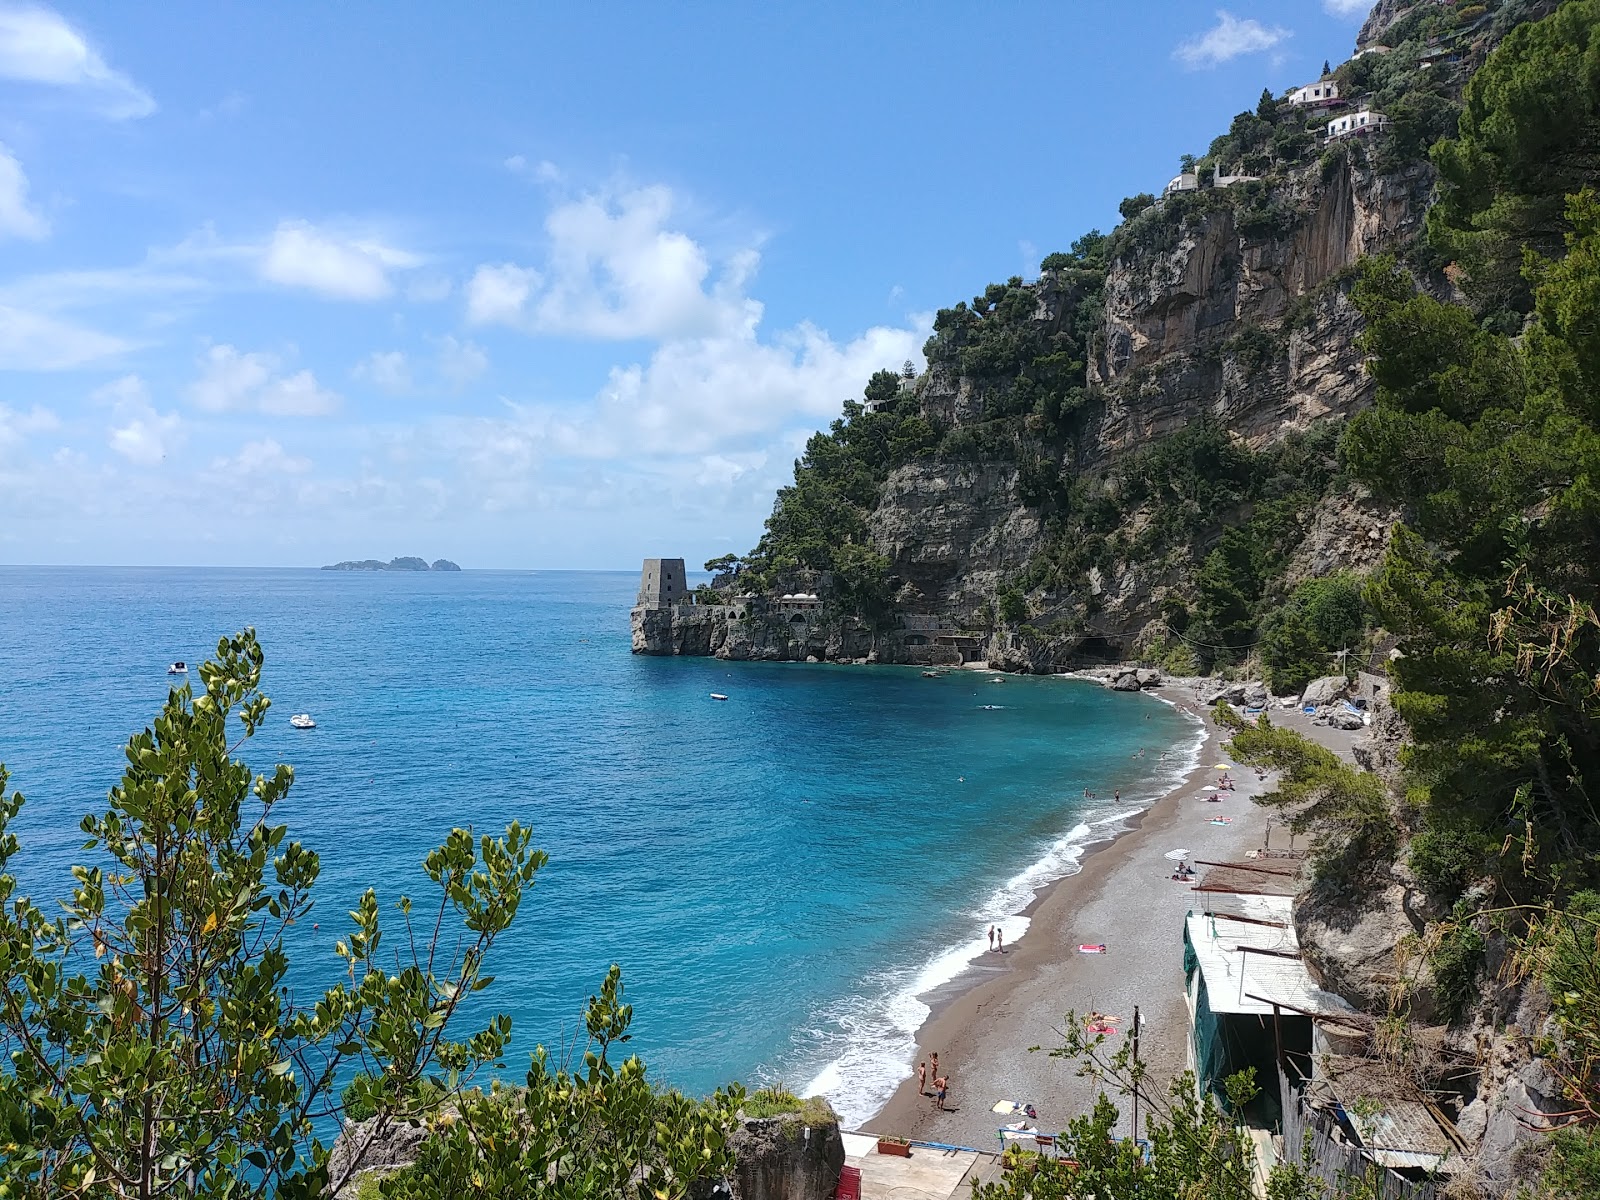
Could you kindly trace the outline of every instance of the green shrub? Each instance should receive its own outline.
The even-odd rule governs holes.
[[[1429,962],[1433,972],[1440,1015],[1452,1023],[1461,1017],[1477,997],[1476,977],[1483,960],[1485,945],[1484,937],[1471,922],[1472,915],[1463,902],[1458,902],[1451,919],[1441,929],[1439,939],[1429,955]]]
[[[1408,852],[1408,861],[1413,872],[1424,889],[1432,895],[1448,898],[1458,895],[1477,872],[1483,867],[1485,860],[1483,838],[1464,829],[1429,826],[1411,840]]]
[[[747,1095],[742,1105],[742,1111],[746,1117],[757,1119],[792,1115],[805,1124],[812,1125],[825,1124],[837,1119],[830,1105],[821,1097],[800,1098],[781,1083],[760,1088]]]

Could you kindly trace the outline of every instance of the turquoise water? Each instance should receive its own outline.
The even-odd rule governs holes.
[[[571,1035],[584,1000],[616,961],[636,1009],[634,1045],[668,1082],[699,1093],[731,1078],[822,1088],[854,1122],[872,1113],[907,1070],[924,1008],[915,995],[956,976],[998,919],[1015,940],[1027,924],[1018,914],[1039,885],[1071,871],[1086,841],[1105,834],[1116,814],[1083,790],[1147,802],[1187,763],[1194,728],[1165,705],[1080,682],[962,672],[927,680],[916,670],[638,658],[628,652],[634,573],[349,574],[282,570],[3,568],[0,572],[0,757],[30,801],[18,826],[24,889],[62,893],[81,840],[77,818],[100,804],[121,770],[124,739],[151,719],[167,693],[169,660],[201,661],[222,634],[253,623],[267,652],[265,690],[276,701],[267,726],[242,752],[256,770],[291,762],[297,783],[277,816],[323,857],[317,932],[298,926],[294,982],[306,992],[337,977],[331,943],[355,897],[372,885],[382,901],[421,890],[420,859],[455,824],[495,831],[517,818],[552,856],[491,967],[498,980],[478,1000],[513,1016],[518,1052]],[[316,716],[315,731],[292,731],[285,718],[301,710]]]

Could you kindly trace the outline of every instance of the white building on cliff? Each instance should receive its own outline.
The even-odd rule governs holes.
[[[1390,124],[1390,119],[1383,114],[1369,110],[1363,110],[1358,112],[1344,115],[1331,120],[1327,127],[1327,136],[1330,141],[1378,133]]]
[[[1289,102],[1292,106],[1316,108],[1330,106],[1341,102],[1339,88],[1336,82],[1331,80],[1321,80],[1296,89],[1290,93]]]

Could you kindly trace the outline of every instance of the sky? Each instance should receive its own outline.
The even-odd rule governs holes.
[[[21,4],[0,0],[0,563],[286,566],[413,554],[484,568],[632,568],[646,555],[704,559],[751,548],[807,437],[836,417],[874,370],[920,359],[934,312],[1038,263],[1091,228],[1111,229],[1122,197],[1159,188],[1261,94],[1300,85],[1351,54],[1365,0],[1104,0],[922,3],[424,4],[406,0]]]

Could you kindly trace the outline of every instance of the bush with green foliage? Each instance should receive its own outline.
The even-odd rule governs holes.
[[[1490,846],[1486,845],[1483,834],[1473,830],[1435,825],[1424,829],[1413,837],[1407,847],[1408,863],[1421,886],[1431,895],[1453,900],[1482,869],[1490,859]]]
[[[1547,19],[1514,28],[1467,85],[1458,136],[1434,147],[1433,157],[1440,174],[1439,200],[1428,215],[1428,231],[1435,244],[1464,270],[1479,313],[1508,308],[1523,314],[1532,308],[1532,282],[1522,272],[1525,249],[1547,258],[1560,256],[1573,226],[1566,216],[1567,198],[1600,179],[1600,147],[1591,134],[1600,118],[1600,72],[1594,64],[1600,53],[1600,0],[1572,0]]]
[[[1278,780],[1270,790],[1256,797],[1256,803],[1282,811],[1290,830],[1311,835],[1314,886],[1330,893],[1357,889],[1393,860],[1400,835],[1381,779],[1339,758],[1335,753],[1292,730],[1274,726],[1265,715],[1250,723],[1224,704],[1214,710],[1218,724],[1231,731],[1232,752],[1238,761],[1275,772]]]
[[[449,1092],[504,1053],[510,1020],[498,1015],[464,1038],[453,1031],[463,1002],[492,982],[485,962],[546,859],[515,822],[499,840],[457,829],[422,864],[434,899],[413,930],[411,899],[399,896],[400,935],[385,939],[375,892],[364,893],[334,951],[340,966],[327,990],[299,1001],[288,987],[287,927],[309,913],[320,860],[271,820],[293,784],[289,766],[256,776],[232,752],[266,721],[271,702],[259,691],[264,656],[252,630],[219,642],[216,657],[198,668],[205,691],[195,696],[187,683],[171,692],[153,725],[128,741],[126,770],[102,812],[84,817],[85,850],[96,854],[74,870],[70,896],[41,905],[19,894],[10,866],[22,850],[12,826],[24,802],[0,766],[0,1045],[0,1195],[318,1197],[348,1181],[329,1178],[328,1151],[314,1135],[317,1119],[340,1113],[335,1081],[363,1065],[345,1103],[376,1115],[374,1137],[391,1121],[435,1112],[443,1093],[424,1093],[424,1080],[438,1077]]]
[[[1364,633],[1366,625],[1361,582],[1351,573],[1343,572],[1302,582],[1283,605],[1261,623],[1261,656],[1268,684],[1276,694],[1300,692],[1313,679],[1333,672],[1335,651],[1355,648]]]
[[[532,1059],[525,1085],[458,1097],[454,1110],[421,1145],[415,1162],[381,1179],[378,1192],[387,1200],[453,1200],[464,1195],[493,1200],[518,1200],[531,1194],[559,1197],[615,1197],[619,1200],[681,1200],[708,1193],[711,1184],[734,1173],[730,1141],[745,1094],[736,1084],[699,1101],[653,1086],[643,1061],[634,1054],[618,1062],[614,1051],[629,1040],[633,1006],[622,1003],[621,970],[613,965],[597,995],[590,997],[584,1013],[586,1040],[578,1068],[552,1064],[542,1046]]]
[[[1064,1045],[1050,1051],[1051,1056],[1079,1064],[1077,1072],[1124,1096],[1138,1095],[1146,1148],[1116,1134],[1121,1113],[1103,1089],[1091,1110],[1072,1119],[1057,1135],[1056,1154],[1047,1156],[1012,1146],[1002,1156],[999,1180],[973,1184],[973,1200],[1134,1200],[1175,1197],[1211,1200],[1254,1200],[1257,1164],[1249,1132],[1234,1116],[1254,1103],[1259,1092],[1251,1069],[1222,1081],[1219,1095],[1198,1096],[1193,1073],[1185,1072],[1160,1091],[1152,1085],[1147,1063],[1134,1059],[1128,1039],[1112,1051],[1104,1035],[1089,1035],[1076,1012],[1067,1012],[1059,1028],[1065,1032]],[[1273,1200],[1377,1200],[1383,1194],[1378,1167],[1367,1178],[1346,1178],[1330,1188],[1316,1175],[1306,1154],[1291,1152],[1270,1171],[1264,1193]]]

